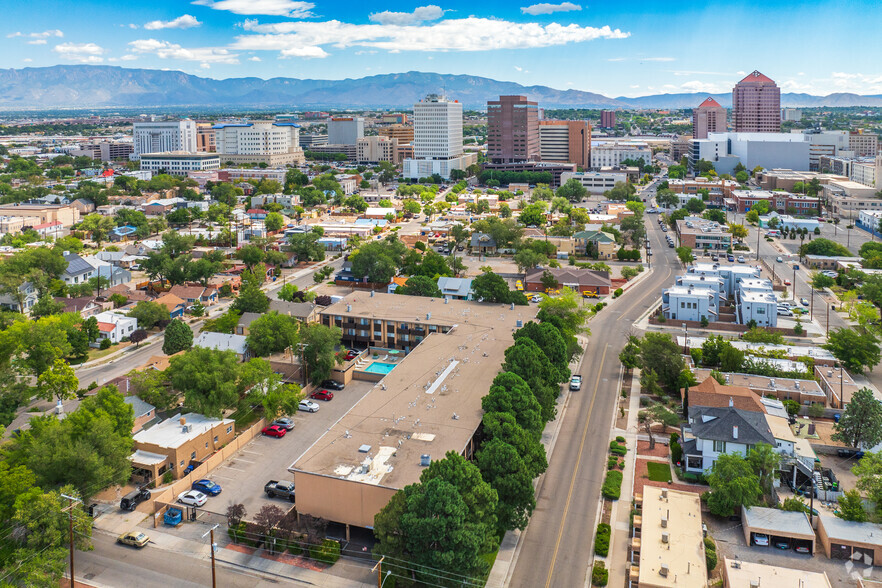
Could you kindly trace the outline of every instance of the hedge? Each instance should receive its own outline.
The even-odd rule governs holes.
[[[329,564],[333,564],[340,558],[341,552],[340,542],[330,539],[323,540],[321,545],[310,548],[310,556],[317,561]]]
[[[618,458],[615,456],[609,456],[608,458],[607,467],[608,471],[616,468],[618,464]]]
[[[609,573],[602,562],[596,562],[593,568],[592,575],[592,585],[600,587],[603,587],[607,585],[609,577]]]
[[[718,560],[716,549],[716,545],[714,541],[711,537],[705,537],[704,542],[706,553],[706,564],[707,572],[710,573],[717,566]]]
[[[621,493],[621,487],[623,480],[623,475],[621,471],[613,470],[608,472],[602,488],[602,495],[606,498],[613,500],[618,500]]]
[[[595,549],[594,547],[595,554],[606,557],[609,552],[611,533],[611,528],[609,524],[604,523],[600,523],[597,527],[595,543]]]

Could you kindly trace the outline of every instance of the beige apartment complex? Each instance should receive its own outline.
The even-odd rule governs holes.
[[[387,137],[391,139],[398,139],[399,143],[412,143],[414,139],[414,127],[402,124],[394,124],[389,126],[378,128],[377,131],[378,135]]]
[[[73,207],[68,205],[15,204],[7,204],[5,205],[0,205],[0,216],[12,216],[24,218],[24,226],[31,226],[48,223],[60,222],[63,227],[68,227],[80,221],[80,211]]]

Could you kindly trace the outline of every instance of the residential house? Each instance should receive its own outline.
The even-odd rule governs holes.
[[[132,406],[134,414],[134,422],[132,430],[133,435],[143,430],[145,426],[156,418],[156,410],[154,406],[140,399],[139,397],[133,395],[124,397],[124,402]]]
[[[110,231],[109,236],[109,240],[112,242],[123,242],[136,237],[137,227],[126,225],[121,227],[117,227]]]
[[[111,261],[106,261],[96,256],[87,256],[82,258],[95,269],[95,275],[105,279],[110,287],[128,283],[132,280],[131,272]]]
[[[458,300],[473,300],[472,282],[472,278],[439,277],[437,282],[443,296]]]
[[[156,299],[155,302],[164,306],[168,309],[171,319],[183,317],[186,306],[185,301],[178,297],[170,293],[168,293]]]
[[[178,205],[187,202],[182,198],[170,198],[155,200],[148,203],[143,206],[144,213],[149,216],[156,215],[164,215],[178,207]]]
[[[497,244],[495,239],[491,235],[484,233],[476,232],[471,235],[470,246],[472,254],[495,254],[497,251]]]
[[[614,235],[598,230],[586,230],[574,233],[575,249],[577,254],[593,256],[596,255],[598,260],[615,259],[618,248]]]
[[[394,276],[391,281],[387,287],[387,293],[391,294],[395,292],[398,287],[405,286],[408,280],[408,276]]]
[[[279,300],[271,300],[269,310],[278,312],[285,315],[297,318],[301,322],[309,323],[318,322],[319,319],[318,308],[316,304],[312,302],[290,302]]]
[[[264,315],[259,313],[249,312],[244,312],[241,316],[237,325],[235,334],[245,336],[249,335],[249,328],[251,323]]]
[[[74,298],[64,298],[56,297],[55,301],[65,305],[63,312],[71,312],[79,314],[83,318],[91,317],[112,307],[112,303],[103,302],[99,303],[94,296],[85,296]]]
[[[254,220],[265,220],[266,216],[269,214],[267,210],[253,208],[246,211],[249,218],[253,221]]]
[[[205,287],[198,285],[175,285],[170,289],[169,293],[178,297],[185,301],[188,306],[196,304],[198,302],[207,307],[216,303],[218,298],[218,292],[213,286]]]
[[[26,314],[39,299],[38,290],[29,282],[25,282],[18,287],[18,294],[6,293],[0,294],[0,308]]]
[[[222,351],[231,350],[235,352],[241,361],[247,360],[250,356],[247,347],[246,336],[235,334],[219,333],[204,331],[197,338],[193,343],[194,347],[200,347]]]
[[[77,199],[70,203],[71,207],[76,209],[80,212],[81,217],[94,212],[96,207],[93,201],[89,199]]]
[[[107,311],[94,315],[98,323],[99,333],[99,338],[94,342],[94,346],[99,346],[102,340],[107,339],[113,344],[120,343],[123,339],[128,337],[138,328],[137,319],[113,312]]]
[[[172,471],[175,478],[180,478],[188,465],[192,462],[202,462],[235,438],[235,421],[231,419],[213,419],[197,413],[189,413],[183,416],[179,414],[133,436],[135,451],[131,457],[135,475],[147,481],[160,479],[166,471]]]
[[[750,412],[766,413],[766,409],[759,396],[749,388],[743,386],[721,385],[713,376],[708,376],[701,383],[688,389],[688,398],[686,388],[681,389],[681,400],[689,407],[715,407],[719,408],[730,407]]]
[[[599,295],[605,295],[610,293],[611,283],[608,272],[595,270],[575,268],[548,268],[536,267],[527,270],[525,274],[524,285],[526,291],[540,292],[545,291],[546,288],[542,281],[543,275],[548,271],[556,280],[558,287],[568,287],[581,293],[593,293]]]
[[[704,319],[711,322],[717,322],[719,311],[719,295],[710,287],[691,286],[673,286],[662,291],[662,311],[665,319],[685,321],[700,321]]]
[[[86,283],[91,278],[96,276],[95,268],[80,256],[72,253],[64,252],[64,260],[68,263],[68,267],[62,273],[60,277],[66,284],[71,285]]]
[[[765,443],[774,447],[776,443],[764,413],[740,410],[733,407],[706,407],[690,406],[688,410],[688,421],[681,425],[682,445],[686,472],[705,472],[711,468],[718,455],[739,453],[745,457],[749,449],[756,444]]]
[[[43,238],[48,237],[58,238],[67,235],[68,233],[67,229],[65,229],[60,221],[53,221],[51,222],[43,223],[31,226],[33,227],[30,228]]]

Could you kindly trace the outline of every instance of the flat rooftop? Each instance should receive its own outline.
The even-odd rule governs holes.
[[[450,327],[448,333],[431,333],[301,456],[289,467],[289,471],[299,471],[398,489],[418,481],[422,469],[421,456],[427,453],[433,460],[442,459],[447,451],[463,452],[483,418],[481,399],[487,392],[494,377],[500,372],[505,350],[514,343],[512,337],[519,321],[524,324],[536,316],[536,306],[511,306],[455,300],[432,299],[381,293],[354,292],[324,310],[322,314],[398,321]]]
[[[804,346],[792,344],[781,345],[777,344],[761,343],[752,343],[736,339],[728,340],[735,348],[746,351],[756,350],[775,351],[784,351],[788,356],[792,357],[807,356],[816,359],[828,360],[832,361],[835,359],[831,352],[819,347]],[[699,347],[705,342],[706,338],[698,336],[693,336],[689,335],[689,342],[690,346]],[[683,343],[683,338],[679,337],[678,342],[681,346]]]
[[[733,587],[765,586],[811,588],[833,588],[830,581],[825,572],[811,572],[805,570],[768,565],[724,558],[722,573],[727,579],[726,585]]]
[[[640,544],[639,585],[648,586],[705,588],[707,581],[700,502],[699,494],[644,485],[643,495],[642,520]],[[661,576],[662,565],[667,565],[667,576]],[[662,527],[662,518],[667,519],[666,527]],[[667,533],[667,541],[663,540]]]
[[[233,419],[213,419],[197,413],[189,413],[183,416],[188,430],[185,430],[181,422],[182,415],[178,414],[160,423],[149,429],[140,432],[134,435],[134,442],[139,443],[150,444],[165,448],[174,449],[208,431],[220,423],[233,424]]]
[[[815,535],[807,516],[805,512],[790,512],[772,508],[758,507],[742,508],[742,523],[753,532],[766,532],[771,535],[804,538],[814,540]]]
[[[780,378],[757,375],[727,372],[723,373],[728,385],[744,387],[754,390],[791,392],[804,395],[818,396],[819,400],[827,398],[817,381],[813,380]],[[710,376],[711,369],[696,368],[692,370],[698,380],[703,381]],[[695,345],[695,340],[690,336],[690,344]],[[741,348],[736,342],[732,342],[734,347]]]
[[[874,545],[882,548],[882,526],[872,523],[864,523],[852,521],[846,521],[835,516],[823,514],[819,516],[819,524],[823,525],[827,537],[833,542],[845,544],[859,544]]]

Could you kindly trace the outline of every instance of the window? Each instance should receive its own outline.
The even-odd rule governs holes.
[[[180,462],[180,467],[184,467],[184,463],[185,463],[182,459]]]
[[[218,437],[216,434],[213,438],[213,441],[216,445],[218,442]]]
[[[726,449],[726,442],[722,441],[714,441],[713,444],[713,450],[718,453],[725,453]]]
[[[205,444],[205,448],[207,449],[209,445],[209,444],[207,441]]]
[[[233,429],[233,426],[231,425],[227,427],[226,432],[227,434],[231,434]]]

